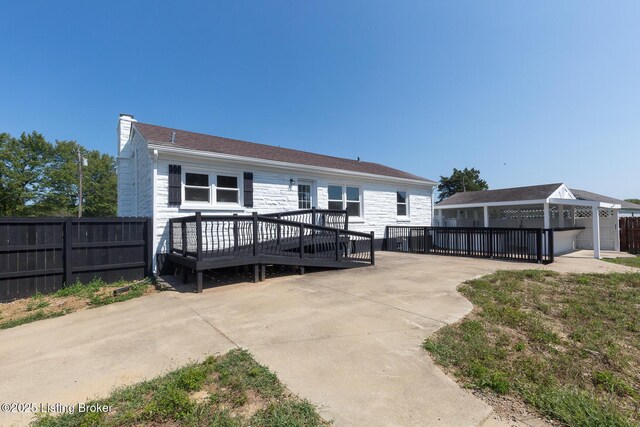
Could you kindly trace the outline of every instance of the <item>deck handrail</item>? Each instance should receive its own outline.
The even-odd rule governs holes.
[[[374,232],[366,233],[290,220],[254,213],[250,215],[203,215],[199,212],[192,216],[169,219],[169,254],[175,253],[185,257],[191,257],[197,260],[219,256],[256,257],[260,255],[279,256],[293,256],[328,259],[328,255],[338,263],[342,260],[374,262]],[[292,242],[294,236],[298,243]],[[327,211],[333,214],[337,211]],[[307,248],[312,252],[306,253]]]

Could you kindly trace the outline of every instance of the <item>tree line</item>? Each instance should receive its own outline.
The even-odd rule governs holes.
[[[82,162],[79,158],[78,153],[87,160],[86,166],[82,166],[83,180],[82,216],[104,217],[115,216],[117,211],[117,182],[114,157],[95,150],[89,150],[74,141],[56,141],[52,143],[46,140],[43,135],[34,131],[29,134],[23,133],[18,137],[14,137],[7,133],[0,133],[0,216],[77,216],[79,195],[79,166]]]

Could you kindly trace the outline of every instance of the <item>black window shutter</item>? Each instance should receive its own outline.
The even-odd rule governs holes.
[[[244,172],[244,207],[253,208],[253,173],[249,172]]]
[[[180,205],[182,200],[181,193],[181,165],[169,165],[169,177],[168,200],[169,205]]]

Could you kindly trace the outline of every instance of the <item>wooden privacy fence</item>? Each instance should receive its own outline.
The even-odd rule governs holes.
[[[0,218],[0,301],[4,301],[31,296],[37,292],[45,294],[61,289],[65,284],[74,283],[78,280],[85,283],[97,277],[106,282],[112,282],[120,279],[131,280],[139,279],[152,274],[151,219],[141,218]]]
[[[636,254],[640,254],[640,217],[628,217],[619,219],[620,233],[620,250]]]
[[[447,255],[485,258],[542,263],[550,263],[554,262],[553,229],[523,228],[499,228],[433,227],[387,226],[385,232],[384,250],[391,251]]]

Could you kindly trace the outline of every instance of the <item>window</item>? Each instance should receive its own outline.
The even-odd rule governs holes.
[[[311,192],[312,185],[309,183],[298,183],[298,209],[309,209],[312,207]]]
[[[346,187],[346,194],[347,198],[346,207],[348,216],[356,216],[356,217],[360,216],[360,193],[359,188],[355,187]]]
[[[397,191],[397,215],[400,216],[407,216],[407,195],[405,191]]]
[[[185,173],[185,201],[202,202],[210,202],[210,194],[209,177],[207,174],[189,173]]]
[[[338,186],[328,185],[328,209],[333,210],[342,210],[343,206],[342,187]]]
[[[328,185],[328,208],[334,210],[341,210],[346,209],[349,217],[357,217],[361,216],[361,200],[360,189],[357,187],[352,187],[348,186],[344,187],[335,185]]]
[[[185,171],[183,177],[184,181],[183,200],[188,203],[192,202],[199,205],[207,205],[212,206],[216,204],[227,205],[238,205],[240,202],[240,180],[238,176],[217,174],[192,171]]]
[[[216,199],[217,203],[238,203],[239,198],[238,183],[238,178],[234,176],[217,175],[216,195]]]

